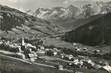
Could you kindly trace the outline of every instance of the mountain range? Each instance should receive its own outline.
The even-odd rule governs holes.
[[[0,36],[3,37],[13,40],[12,39],[20,38],[22,37],[35,39],[36,38],[46,38],[47,36],[46,42],[52,42],[53,39],[54,43],[49,43],[53,45],[58,44],[58,40],[60,42],[67,44],[67,42],[61,40],[60,38],[66,34],[64,33],[67,33],[75,29],[76,27],[77,29],[79,25],[85,24],[93,21],[95,18],[100,16],[103,15],[105,15],[100,12],[95,14],[88,17],[85,17],[84,12],[84,10],[81,10],[76,7],[72,5],[68,6],[67,8],[61,7],[56,7],[49,9],[41,8],[37,9],[33,16],[26,13],[25,13],[13,8],[11,8],[7,6],[0,5]],[[65,44],[62,44],[62,45],[63,46]],[[86,7],[87,9],[87,6]]]
[[[93,14],[94,9],[93,11],[92,5],[89,4],[84,6],[84,9],[81,10],[74,6],[70,5],[70,6],[66,8],[62,7],[56,7],[49,9],[41,8],[37,9],[33,16],[13,8],[11,8],[7,6],[0,5],[0,37],[1,39],[5,39],[14,43],[23,38],[30,40],[35,40],[33,41],[34,43],[39,41],[37,40],[39,39],[43,41],[43,46],[54,47],[58,48],[58,50],[60,49],[65,55],[65,51],[68,55],[75,54],[74,59],[78,58],[78,60],[81,58],[91,58],[91,61],[93,58],[95,63],[97,58],[97,62],[104,59],[105,61],[107,57],[107,59],[109,63],[111,52],[110,47],[111,49],[111,34],[110,36],[111,30],[111,21],[110,2],[108,6],[107,5],[98,11],[95,11]],[[30,73],[36,72],[39,73],[49,73],[47,72],[54,73],[70,73],[74,72],[72,71],[69,72],[69,67],[71,66],[68,66],[68,70],[61,70],[49,68],[43,67],[39,63],[35,65],[35,64],[33,61],[30,65],[28,61],[24,61],[10,57],[2,55],[0,55],[0,62],[1,67],[0,70],[6,73],[9,71],[9,73],[13,72],[18,72],[25,73],[23,72]],[[98,71],[95,66],[94,68],[89,68],[92,70],[85,71],[88,69],[85,69],[83,73],[89,72],[88,73],[92,72],[101,73],[105,73],[104,71],[96,72],[97,71]],[[58,62],[59,56],[58,58],[52,61],[57,62],[57,63],[54,64],[59,64],[63,62],[64,58],[62,61]],[[47,59],[47,63],[50,64],[54,63]],[[65,65],[68,65],[71,61],[67,63],[67,59],[65,62]],[[41,63],[45,63],[46,62],[45,60],[41,61],[40,59]],[[78,70],[80,68],[76,68],[74,64],[74,66],[73,68]],[[99,56],[102,54],[104,56]],[[49,56],[52,58],[53,58],[53,56]],[[48,63],[48,61],[51,62],[51,63]],[[53,48],[49,48],[47,49],[51,49]],[[62,55],[61,51],[60,54],[61,55]],[[31,45],[32,43],[32,42],[30,42]],[[99,50],[100,52],[97,51]],[[56,57],[55,55],[54,58]],[[102,48],[101,46],[102,44]]]
[[[68,6],[67,8],[61,7],[56,7],[48,9],[42,8],[38,8],[35,12],[35,16],[42,19],[49,20],[65,20],[70,18],[74,18],[75,16],[79,15],[80,10],[76,7],[72,5]]]

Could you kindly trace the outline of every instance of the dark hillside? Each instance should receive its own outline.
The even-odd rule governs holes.
[[[73,30],[73,31],[66,33],[65,38],[66,41],[72,42],[76,42],[88,45],[93,45],[93,46],[101,44],[108,44],[106,45],[111,44],[111,40],[110,42],[111,38],[111,34],[110,36],[111,30],[111,13],[109,13],[105,15],[100,15],[98,19],[98,16],[93,16],[96,18],[91,21],[87,23],[80,23],[83,25],[80,25]],[[89,21],[92,17],[88,19],[87,18],[86,22]]]

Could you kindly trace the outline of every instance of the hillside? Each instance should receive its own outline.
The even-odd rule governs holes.
[[[0,28],[1,34],[5,35],[6,37],[7,33],[9,35],[13,35],[11,36],[16,35],[22,35],[20,36],[29,35],[27,36],[33,35],[37,36],[38,35],[38,36],[41,35],[39,36],[45,35],[51,35],[59,33],[59,32],[60,31],[56,30],[57,26],[54,26],[50,25],[50,22],[43,20],[42,20],[38,18],[36,18],[32,16],[17,10],[12,8],[6,7],[8,6],[2,6],[1,4],[0,8],[1,6],[0,13],[0,18],[1,16],[0,21],[1,21],[0,23],[1,27]],[[39,35],[37,34],[39,33]]]
[[[84,21],[87,21],[84,23],[85,22],[81,22],[81,24],[76,27],[75,26],[75,30],[74,28],[71,32],[66,33],[66,40],[72,42],[76,42],[81,43],[87,45],[92,45],[93,46],[102,44],[111,45],[110,41],[111,37],[110,39],[111,34],[110,36],[111,30],[110,31],[111,25],[111,20],[110,22],[111,17],[111,13],[107,13],[109,14],[97,15],[92,17]]]

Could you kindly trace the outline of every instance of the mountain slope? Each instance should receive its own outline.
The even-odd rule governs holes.
[[[87,21],[84,23],[82,22],[78,25],[80,26],[75,27],[75,29],[74,29],[70,32],[66,33],[65,38],[67,41],[74,42],[83,43],[81,44],[90,45],[92,46],[99,45],[103,44],[110,45],[111,43],[110,39],[111,41],[110,35],[111,37],[110,33],[111,33],[110,27],[111,29],[111,20],[110,22],[111,17],[111,13],[107,13],[109,14],[98,15],[91,17],[84,21]]]
[[[1,31],[0,33],[2,34],[1,36],[3,35],[8,37],[11,36],[19,36],[17,35],[22,36],[24,36],[29,35],[26,37],[30,36],[37,35],[45,36],[43,35],[51,35],[59,33],[59,31],[55,29],[58,27],[54,25],[50,25],[50,22],[43,20],[40,19],[27,14],[12,8],[6,6],[2,6],[1,4],[0,9],[0,31]]]

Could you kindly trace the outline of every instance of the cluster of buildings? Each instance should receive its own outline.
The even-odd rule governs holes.
[[[5,44],[7,46],[11,47],[12,50],[18,49],[16,50],[19,50],[15,53],[20,56],[21,56],[22,59],[27,60],[34,63],[34,61],[35,63],[37,59],[38,60],[40,56],[44,56],[53,57],[56,59],[54,60],[59,60],[59,61],[67,63],[67,65],[65,66],[61,64],[56,67],[60,70],[65,70],[63,69],[68,67],[66,66],[69,66],[75,69],[77,68],[81,68],[92,69],[90,68],[97,69],[103,69],[109,71],[107,72],[111,72],[111,68],[110,64],[106,61],[107,62],[100,62],[104,65],[102,65],[98,63],[98,64],[93,61],[88,57],[84,56],[78,56],[76,57],[71,54],[66,54],[61,50],[63,49],[59,49],[54,47],[52,48],[53,47],[49,48],[51,47],[46,47],[41,44],[42,45],[33,45],[29,43],[25,43],[24,39],[23,38],[21,44],[15,43],[13,43],[9,41],[1,40],[0,43],[0,48],[1,48],[1,45]],[[76,51],[82,51],[77,47],[76,47]],[[86,51],[89,49],[87,48],[83,48],[84,51]],[[75,46],[76,46],[76,44],[72,44]],[[2,50],[4,49],[0,49],[0,50]],[[99,50],[96,51],[99,52]]]

